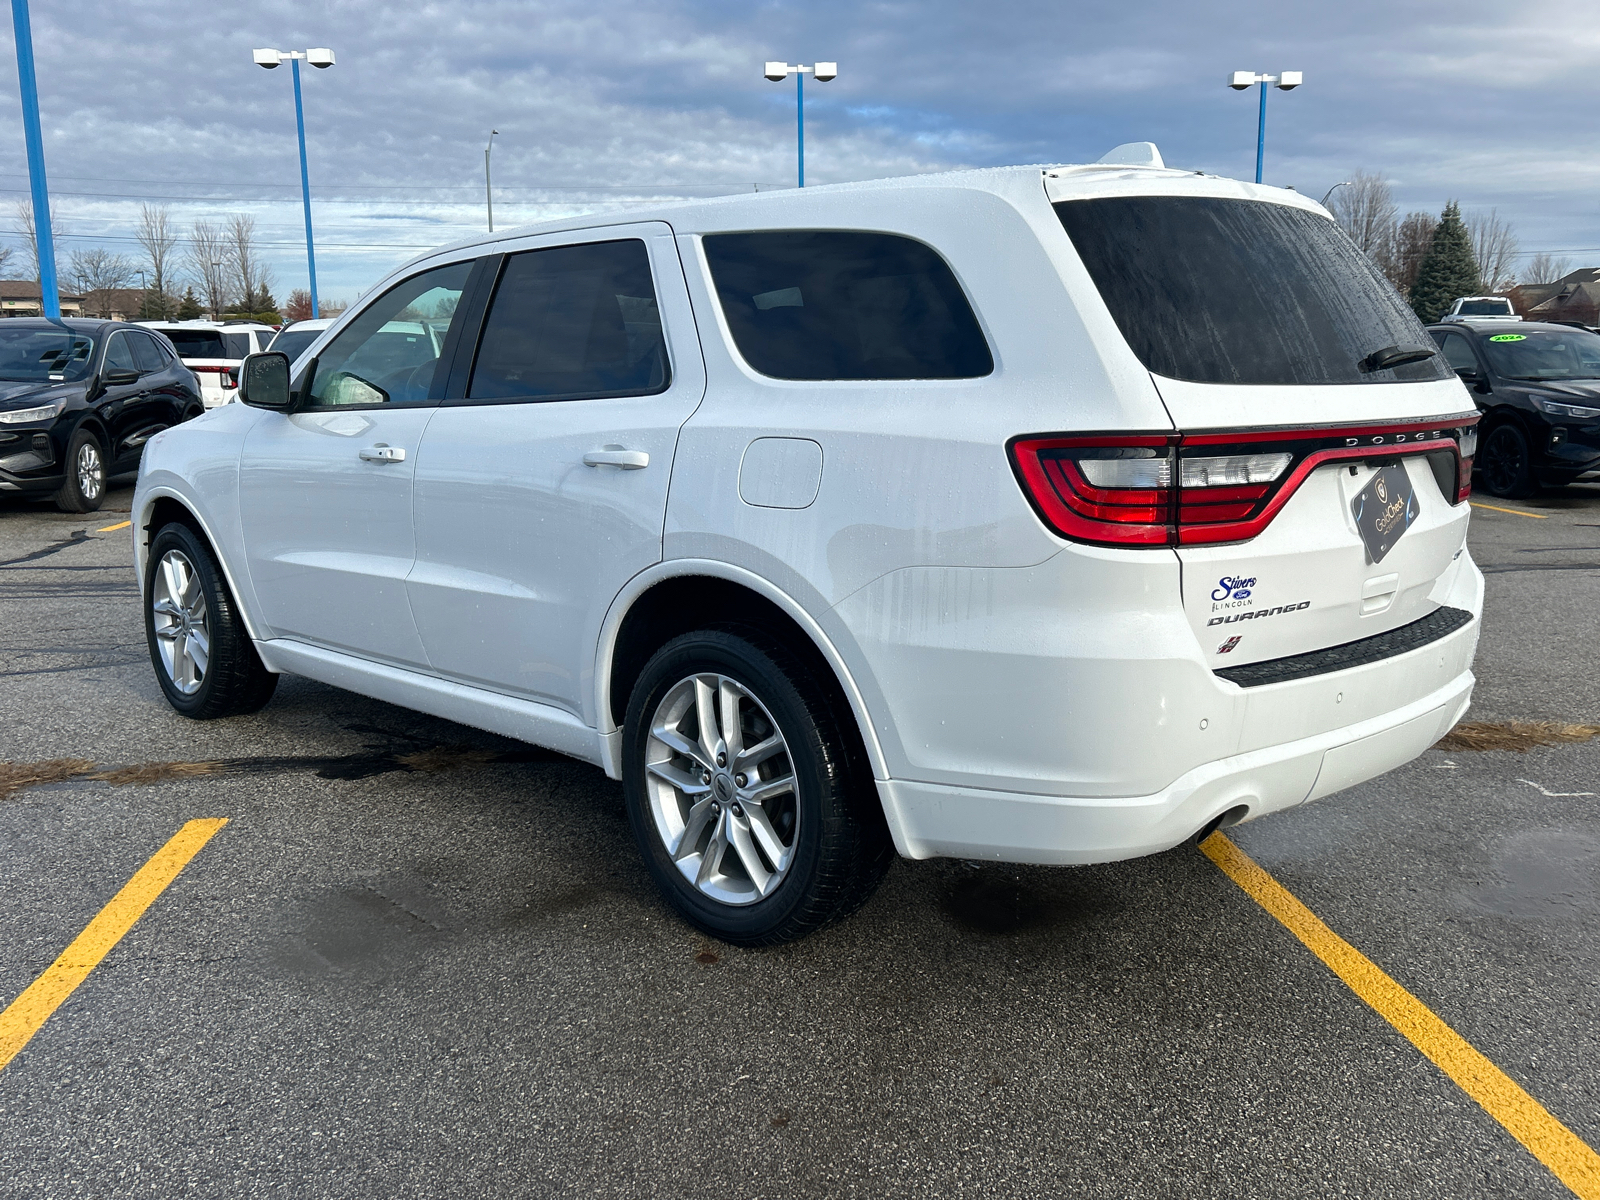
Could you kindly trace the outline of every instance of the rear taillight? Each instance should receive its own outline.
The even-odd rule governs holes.
[[[1440,488],[1455,505],[1465,500],[1469,486],[1477,416],[1437,424],[1167,435],[1027,437],[1013,439],[1008,448],[1018,478],[1039,515],[1054,531],[1070,539],[1106,545],[1145,546],[1216,543],[1247,540],[1262,531],[1307,476],[1325,461],[1354,459],[1383,459],[1418,453],[1445,454],[1459,463],[1454,497],[1443,478]]]

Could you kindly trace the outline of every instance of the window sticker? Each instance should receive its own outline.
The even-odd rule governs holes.
[[[1492,342],[1502,343],[1507,342],[1517,342],[1526,340],[1526,335],[1516,334],[1500,334],[1491,336],[1488,340]]]

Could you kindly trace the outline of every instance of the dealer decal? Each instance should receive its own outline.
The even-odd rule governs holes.
[[[1501,334],[1491,336],[1488,340],[1492,342],[1502,343],[1509,342],[1518,342],[1526,339],[1526,335],[1516,334]]]
[[[1263,618],[1300,611],[1308,608],[1311,602],[1308,600],[1297,603],[1254,611],[1248,611],[1222,616],[1213,617],[1206,623],[1209,626],[1246,620]]]

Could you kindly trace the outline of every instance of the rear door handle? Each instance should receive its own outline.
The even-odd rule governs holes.
[[[389,463],[404,462],[407,452],[402,448],[390,446],[380,443],[359,451],[359,457],[362,461],[382,463]]]
[[[627,470],[643,469],[649,465],[649,453],[642,451],[630,450],[615,446],[608,446],[602,449],[585,453],[582,462],[589,467],[614,466]]]

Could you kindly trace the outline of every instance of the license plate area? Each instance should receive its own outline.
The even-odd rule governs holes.
[[[1365,546],[1369,561],[1374,564],[1381,562],[1416,519],[1420,509],[1410,477],[1404,465],[1396,462],[1384,465],[1368,481],[1351,501],[1351,511],[1359,534]]]

